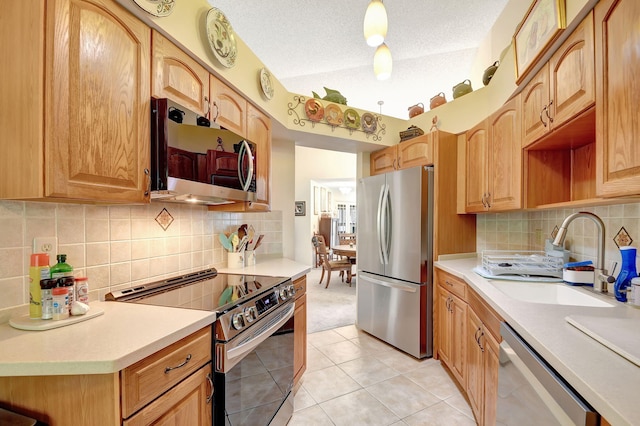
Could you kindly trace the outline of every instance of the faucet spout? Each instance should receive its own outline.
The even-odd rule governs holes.
[[[576,219],[581,217],[590,219],[596,224],[598,237],[597,254],[595,277],[595,280],[601,284],[594,289],[602,290],[603,292],[602,285],[611,279],[607,276],[604,267],[605,245],[605,226],[600,217],[590,212],[578,212],[570,215],[565,218],[553,242],[553,245],[558,246],[563,246],[567,231],[568,226]]]

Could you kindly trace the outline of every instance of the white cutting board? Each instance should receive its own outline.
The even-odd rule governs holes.
[[[640,367],[640,321],[628,318],[599,317],[593,316],[571,315],[564,318],[567,322],[613,351]]]
[[[59,320],[50,320],[34,319],[30,318],[28,314],[20,316],[12,317],[9,321],[9,323],[12,327],[23,330],[35,331],[39,331],[52,329],[70,325],[91,319],[104,314],[104,310],[96,307],[90,307],[89,311],[83,315],[75,316],[71,316],[65,319]]]

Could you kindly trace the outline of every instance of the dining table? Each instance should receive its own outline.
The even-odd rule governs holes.
[[[336,245],[331,248],[333,255],[346,257],[350,262],[351,264],[355,264],[356,258],[357,249],[355,244],[348,244],[346,245]],[[349,272],[347,279],[347,283],[351,283],[351,278],[356,274],[350,273]]]

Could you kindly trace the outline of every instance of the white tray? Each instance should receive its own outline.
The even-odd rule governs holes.
[[[50,320],[34,319],[30,318],[28,314],[10,318],[9,323],[12,327],[23,330],[36,331],[48,330],[65,326],[88,320],[101,315],[104,314],[104,310],[96,307],[90,307],[89,311],[86,314],[77,316],[71,316],[65,319],[59,320]]]

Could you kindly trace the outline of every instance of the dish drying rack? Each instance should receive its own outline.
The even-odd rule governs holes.
[[[482,256],[482,268],[489,274],[493,276],[507,275],[530,276],[542,276],[558,278],[562,278],[564,259],[560,257],[551,256],[544,252],[536,251],[493,251],[483,251]]]

